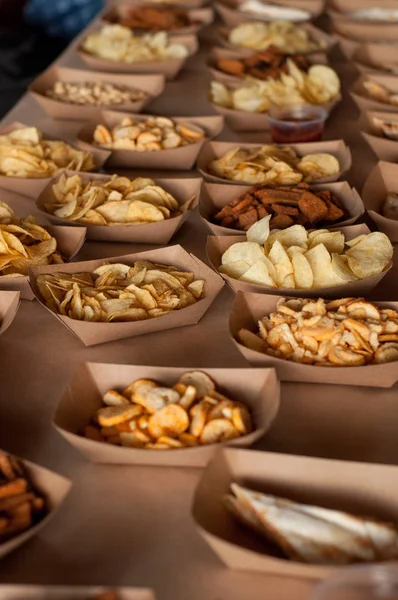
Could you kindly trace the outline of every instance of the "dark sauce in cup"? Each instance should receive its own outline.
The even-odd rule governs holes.
[[[321,139],[327,114],[324,108],[312,106],[299,106],[288,109],[286,108],[279,109],[275,108],[269,115],[271,137],[274,142],[280,144],[311,142],[319,141]]]

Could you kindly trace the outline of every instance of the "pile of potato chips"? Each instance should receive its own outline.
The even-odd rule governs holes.
[[[264,184],[269,186],[282,185],[293,185],[303,181],[310,182],[337,174],[340,170],[340,163],[333,155],[326,153],[309,154],[299,158],[293,148],[287,146],[281,147],[274,145],[265,145],[261,147],[245,148],[235,147],[220,158],[212,160],[208,165],[208,172],[224,179],[252,184]]]
[[[188,209],[194,198],[190,198],[181,208],[179,202],[170,194],[150,179],[139,177],[133,180],[115,175],[108,181],[92,179],[85,180],[78,175],[69,176],[63,173],[57,182],[52,186],[53,196],[50,202],[46,202],[45,209],[48,213],[67,220],[81,223],[85,225],[107,225],[111,226],[128,225],[157,222],[173,217],[183,211]]]
[[[92,424],[84,428],[83,435],[91,440],[140,449],[178,449],[223,442],[248,434],[252,431],[252,418],[246,406],[225,396],[216,390],[216,384],[206,373],[199,371],[185,372],[173,387],[161,386],[153,380],[141,379],[134,381],[121,393],[113,389],[106,392],[103,397],[104,407],[97,411]]]
[[[321,65],[314,65],[310,67],[307,73],[299,69],[292,60],[288,59],[287,63],[288,73],[281,73],[277,79],[269,78],[264,81],[248,77],[242,86],[235,89],[229,89],[222,83],[215,81],[211,81],[210,93],[211,99],[214,104],[227,108],[257,113],[268,112],[272,105],[281,106],[297,105],[308,103],[318,105],[323,105],[337,98],[340,92],[340,81],[334,70],[327,66]]]
[[[157,151],[177,148],[185,145],[199,142],[205,139],[205,131],[196,125],[191,123],[175,123],[172,119],[165,117],[150,117],[144,121],[135,121],[130,117],[126,117],[110,131],[105,125],[101,124],[97,125],[93,137],[94,142],[104,148],[118,150],[131,150],[139,152],[148,151]]]
[[[274,46],[280,49],[287,54],[307,53],[323,49],[326,45],[311,39],[307,31],[303,28],[288,21],[276,21],[268,23],[255,21],[241,24],[231,30],[228,37],[228,41],[232,44],[256,50],[264,50],[270,46]]]
[[[92,272],[81,272],[69,274],[60,272],[38,275],[36,282],[37,287],[48,308],[57,313],[78,320],[97,322],[135,321],[158,317],[196,303],[202,296],[205,284],[204,280],[195,280],[194,272],[180,271],[176,267],[144,261],[136,261],[133,266],[119,263],[109,264],[105,263]]]
[[[393,255],[393,247],[385,233],[376,232],[359,236],[349,241],[345,240],[344,234],[340,231],[331,232],[326,229],[308,231],[301,225],[294,225],[283,230],[269,230],[270,215],[255,223],[247,232],[247,241],[236,243],[229,247],[223,255],[219,272],[241,281],[275,288],[302,289],[312,289],[332,287],[354,282],[381,273],[390,265]]]
[[[133,89],[126,86],[114,84],[110,82],[72,82],[57,80],[52,87],[46,90],[45,95],[53,99],[58,101],[76,105],[89,106],[106,106],[117,105],[136,102],[147,98],[148,94],[140,90]]]
[[[95,168],[93,157],[91,153],[73,148],[63,141],[53,140],[45,140],[40,130],[35,127],[23,127],[14,130],[6,135],[0,135],[0,175],[31,178],[42,178],[49,177],[62,168],[81,171],[89,171]]]
[[[309,299],[280,299],[276,311],[258,321],[259,335],[243,328],[238,334],[239,342],[252,349],[279,358],[316,366],[359,366],[369,364],[381,364],[398,360],[398,313],[392,309],[382,309],[361,298],[349,298],[327,301],[320,299],[315,300]]]
[[[57,250],[57,240],[49,234],[47,230],[39,225],[34,217],[30,216],[25,219],[16,219],[10,206],[5,203],[0,201],[0,278],[26,276],[30,266],[38,265],[57,264],[63,263],[62,257]]]
[[[187,57],[189,53],[187,47],[182,44],[176,43],[169,43],[168,35],[164,31],[153,34],[148,34],[141,36],[135,36],[129,28],[116,24],[114,25],[104,25],[100,31],[91,33],[85,38],[82,45],[82,49],[91,54],[104,59],[119,62],[131,63],[151,61],[158,61],[180,59]]]

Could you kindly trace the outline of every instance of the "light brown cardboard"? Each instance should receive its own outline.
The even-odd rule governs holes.
[[[288,498],[300,502],[373,518],[398,524],[398,513],[396,499],[398,488],[398,474],[393,466],[373,465],[357,462],[341,461],[241,449],[226,448],[220,450],[204,471],[197,487],[193,501],[192,514],[199,532],[228,568],[239,570],[256,571],[282,577],[291,577],[311,579],[323,579],[337,570],[349,569],[349,566],[338,567],[306,564],[284,558],[270,543],[236,521],[225,507],[223,500],[226,494],[230,493],[230,485],[234,482],[262,492]]]
[[[382,273],[357,281],[338,286],[306,290],[298,289],[271,288],[265,285],[253,284],[238,280],[221,273],[220,274],[235,293],[239,291],[246,293],[263,293],[273,295],[280,295],[296,297],[312,297],[336,298],[352,296],[363,296],[367,294],[375,288],[391,268],[391,263]],[[209,262],[213,268],[218,274],[221,263],[223,253],[233,244],[246,241],[241,235],[231,235],[229,236],[208,236],[206,249]],[[340,227],[339,231],[343,231],[346,241],[348,241],[360,235],[370,233],[370,229],[364,224],[347,227]],[[398,269],[397,265],[394,269]]]
[[[366,81],[374,82],[381,85],[391,92],[398,93],[398,78],[390,75],[371,73],[360,75],[351,88],[350,94],[357,105],[361,112],[368,110],[374,110],[394,112],[398,112],[398,106],[391,105],[374,99],[367,94],[363,84]]]
[[[106,342],[187,325],[192,325],[198,323],[210,306],[224,285],[223,280],[201,261],[194,256],[189,254],[179,245],[169,246],[169,247],[121,256],[60,265],[37,267],[30,269],[30,284],[39,302],[71,331],[87,346],[95,345]],[[203,298],[193,305],[187,307],[162,316],[141,321],[129,322],[96,323],[79,321],[68,317],[56,314],[46,307],[42,300],[36,284],[37,276],[44,273],[64,272],[69,273],[86,271],[92,271],[104,263],[120,263],[132,264],[137,260],[147,260],[159,263],[172,265],[183,270],[189,270],[195,272],[195,279],[205,279],[205,289]]]
[[[88,240],[153,244],[167,244],[175,233],[179,230],[192,211],[198,204],[202,181],[200,177],[190,179],[155,179],[155,183],[173,195],[181,206],[181,214],[172,218],[159,222],[135,225],[115,226],[107,226],[89,225],[85,226],[87,230],[86,236]],[[52,186],[60,178],[57,177],[43,190],[36,201],[36,205],[42,216],[52,223],[59,225],[63,225],[73,228],[80,224],[69,221],[48,213],[45,209],[45,204],[52,201],[54,197]],[[110,179],[110,175],[98,174],[81,175],[84,181],[95,180],[105,181]],[[182,207],[193,198],[187,209]]]
[[[125,464],[137,464],[169,466],[202,467],[206,465],[221,444],[162,451],[119,447],[100,442],[95,442],[79,435],[84,426],[90,423],[97,410],[103,406],[102,397],[108,389],[116,389],[121,391],[137,378],[153,379],[161,385],[173,386],[184,372],[196,369],[108,364],[94,363],[83,363],[74,374],[58,405],[53,423],[60,434],[79,451],[92,461],[96,463]],[[207,369],[203,369],[215,382],[218,390],[232,398],[244,402],[252,412],[255,428],[252,433],[230,441],[228,445],[248,447],[264,436],[271,425],[277,413],[279,405],[279,383],[273,369]]]
[[[215,7],[218,14],[224,23],[229,26],[234,26],[241,23],[247,22],[251,20],[266,21],[269,19],[255,13],[239,11],[238,7],[244,1],[236,0],[229,0],[231,1],[215,2]],[[322,13],[324,5],[324,0],[296,0],[294,3],[294,8],[306,10],[311,14],[310,18],[314,19]],[[274,4],[291,7],[292,3],[285,0],[281,0],[275,1],[272,3]]]
[[[254,332],[257,332],[258,320],[276,310],[278,300],[287,295],[280,296],[237,292],[231,309],[229,323],[230,334],[236,346],[251,366],[258,366],[274,367],[281,381],[296,381],[314,383],[377,387],[386,388],[393,386],[398,380],[397,363],[391,363],[351,367],[327,367],[307,365],[273,357],[263,353],[252,350],[237,341],[237,334],[241,328],[246,328]],[[398,302],[375,302],[376,306],[398,310]],[[324,293],[319,293],[318,297],[325,297]],[[302,294],[302,297],[308,297],[308,294]],[[339,297],[347,296],[343,293]]]
[[[214,19],[214,13],[213,9],[209,7],[203,8],[187,8],[187,14],[192,24],[182,28],[170,31],[170,34],[174,36],[179,35],[186,35],[198,33],[202,28],[211,24]],[[117,23],[120,18],[124,18],[129,15],[135,4],[131,2],[125,3],[118,3],[102,14],[102,20],[106,22]],[[151,6],[151,3],[140,2],[136,5],[147,5]],[[140,29],[136,32],[141,33],[144,31]]]
[[[398,221],[385,217],[381,214],[384,202],[389,192],[398,192],[398,165],[387,162],[380,161],[370,173],[364,184],[362,191],[363,200],[368,213],[380,231],[386,234],[392,242],[398,243]]]
[[[150,102],[164,91],[165,81],[164,75],[160,74],[146,75],[130,75],[96,72],[92,71],[88,73],[87,71],[54,65],[45,71],[35,79],[29,87],[30,93],[48,115],[58,120],[77,120],[85,121],[95,119],[96,115],[106,108],[135,113],[141,112]],[[84,82],[105,82],[127,87],[136,90],[140,90],[149,95],[142,100],[118,105],[102,106],[76,105],[52,99],[46,96],[45,92],[52,87],[57,81],[77,83]]]
[[[204,129],[206,133],[206,140],[173,149],[154,151],[140,152],[125,150],[111,150],[106,166],[107,170],[114,168],[144,169],[191,170],[205,141],[218,135],[224,127],[224,120],[222,116],[194,117],[168,117],[179,123],[189,123],[196,124]],[[101,123],[110,128],[119,124],[124,117],[130,117],[139,122],[144,121],[154,115],[131,114],[112,111],[102,111],[97,120],[84,125],[78,134],[78,139],[93,148],[97,147],[93,143],[93,135],[97,124]]]
[[[26,468],[29,477],[32,481],[34,486],[43,493],[47,501],[49,511],[46,517],[34,526],[28,530],[4,543],[0,543],[0,558],[1,558],[13,551],[40,531],[50,521],[61,506],[71,487],[71,481],[57,474],[36,464],[23,460],[23,463]]]
[[[131,63],[113,61],[97,57],[84,51],[81,47],[77,49],[78,55],[90,69],[116,73],[141,74],[163,74],[167,80],[174,79],[190,57],[194,55],[198,50],[198,40],[194,35],[186,36],[179,35],[177,36],[169,35],[169,43],[176,43],[184,45],[188,50],[188,56],[184,58],[158,61],[146,61]]]
[[[63,586],[25,585],[14,585],[4,584],[0,586],[0,593],[3,600],[21,600],[22,598],[26,600],[50,600],[50,598],[57,600],[87,600],[94,597],[111,592],[116,592],[117,596],[121,600],[155,600],[155,596],[152,590],[144,588],[123,587],[83,586]]]
[[[351,168],[351,152],[343,140],[334,140],[309,143],[291,144],[289,146],[296,150],[297,154],[301,156],[312,153],[329,153],[334,155],[339,161],[341,169],[339,173],[333,176],[322,178],[313,183],[323,183],[336,181]],[[200,172],[206,181],[217,183],[227,183],[241,186],[247,184],[243,182],[235,182],[210,174],[207,169],[207,166],[212,160],[220,158],[227,152],[232,149],[237,147],[244,148],[256,148],[262,145],[258,143],[225,142],[211,141],[204,144],[199,154],[197,162],[197,168]]]
[[[328,0],[328,4],[329,8],[342,14],[356,11],[364,9],[374,8],[378,3],[374,0],[352,0],[348,3],[344,0]],[[384,0],[378,5],[384,8],[394,8],[398,9],[398,0]]]
[[[334,31],[333,36],[347,60],[351,60],[354,54],[363,42],[360,40],[345,36],[342,35]]]
[[[234,199],[247,192],[252,186],[248,185],[238,188],[233,184],[216,184],[205,182],[202,187],[202,191],[199,203],[199,214],[204,222],[213,234],[217,236],[234,235],[239,235],[244,236],[246,232],[218,225],[211,220],[214,214]],[[351,188],[346,181],[333,183],[313,185],[311,187],[315,189],[328,190],[332,192],[340,201],[346,209],[350,217],[334,226],[328,226],[328,230],[334,230],[352,225],[362,216],[365,210],[362,200],[355,188]]]
[[[52,177],[40,178],[27,178],[6,176],[0,174],[0,187],[29,197],[35,198],[47,186]],[[65,139],[65,141],[72,146],[91,152],[93,154],[96,171],[101,169],[110,155],[109,151],[96,147],[89,147],[85,145],[73,143],[73,140]],[[27,127],[23,124],[18,122],[14,122],[9,125],[0,129],[0,135],[5,135],[16,129]],[[60,138],[51,134],[50,126],[47,131],[43,132],[45,139],[58,139]]]
[[[20,302],[20,295],[19,291],[0,291],[0,335],[2,335],[8,328],[11,324],[17,312]]]
[[[392,46],[388,44],[365,44],[360,45],[355,51],[352,56],[352,59],[360,72],[365,73],[394,73],[392,72],[398,73],[398,60],[393,61],[396,55]]]
[[[332,23],[332,30],[344,36],[365,42],[369,42],[377,40],[385,42],[396,42],[398,33],[398,23],[387,21],[374,21],[367,19],[356,19],[333,10],[327,11]]]
[[[398,139],[396,140],[390,139],[384,136],[382,132],[374,123],[373,118],[381,118],[391,122],[396,122],[398,125],[398,106],[397,108],[397,112],[389,112],[367,111],[362,113],[360,122],[361,132],[363,137],[372,149],[375,154],[380,160],[392,162],[393,163],[398,161]]]

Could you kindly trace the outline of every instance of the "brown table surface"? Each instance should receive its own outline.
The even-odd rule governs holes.
[[[0,562],[0,582],[9,583],[133,585],[153,587],[160,600],[229,600],[298,599],[307,599],[313,584],[300,580],[227,570],[199,536],[190,516],[191,498],[202,471],[194,469],[92,465],[64,441],[51,426],[52,416],[61,394],[77,365],[84,361],[195,367],[245,367],[246,363],[229,339],[227,321],[233,294],[226,287],[198,325],[87,348],[36,302],[23,301],[13,324],[0,340],[1,356],[0,366],[1,396],[0,440],[1,447],[64,474],[73,480],[73,489],[61,510],[40,534]],[[280,414],[261,447],[272,451],[373,462],[398,463],[398,436],[397,387],[386,390],[301,384],[283,384]],[[170,115],[201,115],[214,113],[207,100],[208,75],[205,66],[206,53],[210,47],[210,34],[205,34],[199,54],[189,61],[185,70],[147,110]],[[334,64],[342,79],[344,100],[329,120],[325,138],[332,139],[344,138],[353,152],[353,168],[347,180],[360,189],[375,159],[357,132],[358,113],[349,96],[348,89],[356,75],[354,69],[340,58]],[[195,213],[173,240],[204,260],[207,230]],[[25,96],[5,118],[4,124],[17,120],[45,128],[46,116],[31,97]],[[146,247],[126,244],[87,242],[75,260],[122,255]],[[266,141],[264,134],[235,134],[226,128],[220,140]],[[72,46],[60,59],[59,64],[84,68]],[[376,294],[379,299],[394,299],[395,282],[390,280]],[[72,135],[80,125],[74,122],[63,122],[59,129]]]

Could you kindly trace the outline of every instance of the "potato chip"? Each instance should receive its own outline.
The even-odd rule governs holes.
[[[335,231],[337,232],[320,232],[312,237],[309,248],[311,248],[319,244],[323,244],[325,246],[329,253],[334,253],[341,254],[344,250],[345,241],[344,234],[341,232]]]
[[[251,265],[247,262],[243,260],[238,260],[220,266],[219,272],[233,278],[239,279],[245,273],[250,269]]]
[[[231,246],[224,253],[222,257],[222,264],[224,265],[238,261],[244,261],[252,267],[258,260],[261,260],[264,254],[261,248],[257,243],[253,242],[239,242]]]
[[[350,267],[348,263],[348,257],[334,253],[332,253],[332,259],[331,261],[333,270],[339,278],[347,282],[352,282],[357,280],[357,276],[353,272]]]
[[[242,23],[231,29],[228,39],[231,44],[241,46],[255,50],[264,50],[271,46],[275,46],[287,54],[305,53],[314,51],[322,48],[322,42],[311,39],[308,31],[298,25],[288,21],[279,21],[269,22],[254,21]]]
[[[277,240],[286,248],[293,246],[301,247],[306,249],[307,245],[307,232],[305,228],[301,225],[294,225],[286,229],[279,231],[276,230],[272,231],[269,240],[270,244],[275,240]]]
[[[250,283],[264,285],[272,287],[276,287],[276,283],[270,274],[266,264],[263,260],[259,260],[252,266],[242,275],[240,276],[239,280],[244,281]]]
[[[349,266],[355,275],[360,278],[376,275],[382,272],[391,262],[393,255],[393,248],[387,236],[383,233],[377,232],[372,232],[363,239],[358,242],[346,252]]]
[[[319,153],[315,154],[309,154],[303,157],[299,162],[297,166],[298,170],[304,174],[307,180],[311,180],[315,178],[322,178],[337,174],[340,169],[339,161],[333,155],[324,153]]]
[[[318,244],[309,250],[303,255],[309,263],[313,273],[313,288],[320,288],[338,285],[339,281],[338,275],[333,271],[331,261],[331,256],[326,248],[323,244]]]
[[[273,244],[268,254],[269,259],[274,265],[276,272],[276,282],[277,286],[282,286],[285,279],[288,275],[293,275],[293,269],[291,261],[284,248],[282,244],[277,239]]]
[[[307,259],[303,254],[299,252],[295,252],[291,257],[295,287],[305,289],[311,289],[314,284],[314,277],[312,269]]]
[[[269,215],[254,223],[247,232],[246,236],[248,242],[255,242],[261,245],[265,243],[268,238],[270,231],[269,223],[270,223],[271,216]]]

